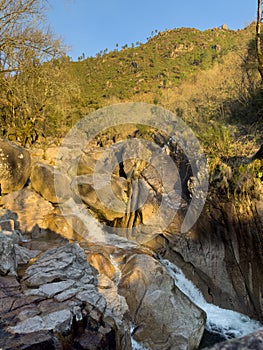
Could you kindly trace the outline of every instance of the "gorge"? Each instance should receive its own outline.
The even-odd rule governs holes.
[[[89,138],[90,129],[83,120],[59,146],[44,150],[38,149],[26,150],[6,140],[0,140],[0,175],[1,191],[0,234],[1,331],[5,336],[1,338],[0,349],[21,349],[22,344],[28,344],[27,349],[33,349],[39,344],[48,349],[154,349],[200,349],[204,331],[220,334],[220,340],[243,336],[260,329],[263,320],[262,283],[263,278],[262,259],[262,225],[263,221],[262,184],[252,172],[261,160],[248,157],[240,163],[225,162],[219,172],[209,179],[209,191],[206,186],[207,175],[202,156],[196,150],[196,144],[187,129],[172,139],[158,124],[148,125],[140,114],[139,122],[123,124],[115,115],[115,125],[108,127],[105,119],[103,131]],[[192,222],[185,221],[190,208]],[[101,126],[100,111],[94,114]],[[237,172],[241,164],[246,169],[241,173]],[[181,230],[183,224],[188,225],[188,230]],[[175,141],[186,138],[186,144]],[[163,122],[168,126],[168,118]]]

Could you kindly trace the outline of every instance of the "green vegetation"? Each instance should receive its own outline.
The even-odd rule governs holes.
[[[116,103],[130,101],[140,101],[159,105],[175,113],[186,121],[196,133],[201,142],[208,157],[212,173],[218,169],[228,167],[233,159],[240,159],[240,164],[247,157],[255,153],[262,141],[262,132],[263,92],[258,68],[255,23],[239,31],[215,28],[204,31],[188,28],[182,28],[161,32],[153,31],[146,44],[125,45],[120,49],[117,43],[114,51],[103,50],[94,57],[85,58],[84,52],[79,58],[78,62],[73,62],[66,56],[61,44],[48,32],[43,32],[43,24],[39,23],[43,2],[39,0],[30,0],[34,8],[24,6],[29,0],[19,3],[22,8],[5,8],[5,16],[13,12],[18,14],[10,28],[0,27],[1,40],[0,45],[0,117],[1,135],[29,147],[38,142],[46,146],[49,141],[59,140],[80,118],[101,107]],[[12,45],[8,46],[11,30],[18,30]],[[3,0],[3,4],[14,4],[7,0]],[[262,173],[259,166],[258,174]]]

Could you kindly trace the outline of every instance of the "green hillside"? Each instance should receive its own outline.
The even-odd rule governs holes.
[[[255,22],[239,31],[217,28],[204,31],[188,28],[179,28],[157,33],[144,44],[137,43],[109,52],[105,49],[95,56],[74,63],[66,56],[43,63],[34,59],[25,63],[20,73],[2,78],[0,114],[2,135],[27,146],[37,143],[44,144],[58,140],[82,117],[97,109],[110,104],[129,101],[141,101],[162,106],[182,117],[195,131],[209,153],[235,155],[235,152],[245,154],[253,152],[261,141],[260,134],[262,130],[261,116],[262,106],[261,90],[255,51]],[[235,145],[243,134],[249,141],[249,146],[242,138],[242,148]],[[217,146],[213,147],[215,139]]]
[[[96,58],[89,58],[80,62],[71,63],[72,76],[78,79],[82,90],[82,98],[86,100],[86,107],[97,108],[109,103],[115,98],[123,101],[142,99],[146,95],[147,102],[152,99],[152,103],[160,102],[163,91],[177,86],[194,74],[212,67],[216,63],[220,63],[229,52],[239,51],[244,52],[254,34],[251,27],[239,31],[227,30],[216,28],[204,31],[187,28],[182,28],[161,32],[148,40],[148,42],[137,47],[132,47],[104,54],[98,54]]]

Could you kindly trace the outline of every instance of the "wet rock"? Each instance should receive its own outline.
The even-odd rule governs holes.
[[[30,173],[31,161],[29,152],[25,149],[7,140],[0,139],[0,188],[2,194],[6,194],[23,188],[27,181],[29,177]]]
[[[256,332],[250,334],[244,337],[227,341],[222,342],[210,347],[204,349],[209,350],[245,350],[261,350],[263,347],[263,329],[261,329]]]

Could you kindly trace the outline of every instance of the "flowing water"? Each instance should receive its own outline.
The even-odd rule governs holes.
[[[175,285],[186,295],[188,296],[190,300],[206,312],[207,317],[206,328],[207,332],[214,335],[214,338],[217,338],[217,342],[221,340],[226,339],[241,337],[253,332],[262,327],[262,324],[256,321],[251,319],[247,316],[234,311],[221,308],[213,304],[207,302],[200,291],[198,289],[190,280],[186,278],[181,269],[166,259],[160,259],[161,264],[163,265],[174,280]],[[99,242],[107,242],[107,236],[98,224],[95,225],[91,220],[88,220],[88,224],[92,226],[89,231],[93,233],[93,236],[90,232],[88,235],[89,240]],[[122,247],[128,242],[124,239],[111,234],[109,239],[112,243],[114,236],[116,241],[115,244]],[[118,268],[118,264],[115,263],[113,257],[111,257],[115,268],[115,282],[117,285],[121,278],[121,272]],[[137,342],[132,337],[132,349],[135,350],[148,350]],[[129,241],[130,246],[133,243]],[[77,213],[80,213],[79,208]]]
[[[175,284],[183,293],[189,297],[189,299],[206,312],[207,316],[206,331],[217,334],[224,339],[229,339],[244,336],[262,327],[262,325],[257,321],[251,319],[246,315],[230,310],[221,308],[213,304],[207,302],[200,291],[198,289],[190,280],[186,278],[181,269],[166,259],[161,259],[160,261],[174,279]]]

